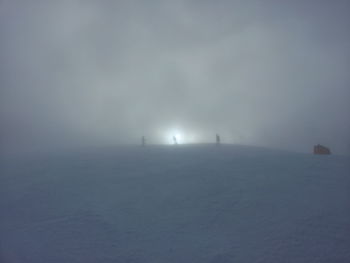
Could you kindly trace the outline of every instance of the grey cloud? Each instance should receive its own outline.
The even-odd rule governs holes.
[[[216,132],[221,132],[224,142],[254,144],[307,152],[316,143],[325,143],[341,154],[348,151],[350,129],[349,78],[349,37],[347,33],[349,4],[345,1],[278,1],[218,1],[93,1],[3,1],[0,5],[1,108],[2,142],[9,147],[26,148],[55,147],[62,145],[101,145],[123,143],[137,143],[143,134],[156,143],[163,143],[161,131],[177,127],[197,135],[197,142],[210,141]]]

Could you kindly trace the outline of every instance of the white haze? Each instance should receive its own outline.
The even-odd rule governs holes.
[[[335,153],[348,153],[350,148],[350,92],[349,79],[350,39],[347,31],[350,25],[348,1],[106,1],[43,1],[4,1],[0,1],[0,116],[2,149],[6,151],[16,149],[34,150],[76,145],[85,146],[139,143],[142,135],[146,136],[148,143],[168,143],[173,130],[180,132],[184,142],[212,142],[216,133],[220,134],[223,142],[256,145],[308,152],[315,143],[326,144]]]

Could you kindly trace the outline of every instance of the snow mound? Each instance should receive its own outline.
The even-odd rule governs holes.
[[[119,262],[250,262],[345,262],[350,262],[350,161],[348,157],[336,156],[319,156],[243,146],[222,145],[218,147],[211,145],[178,145],[176,146],[121,147],[114,149],[99,149],[22,158],[3,158],[0,165],[0,262],[6,263]]]

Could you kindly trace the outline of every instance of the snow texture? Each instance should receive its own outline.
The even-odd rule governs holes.
[[[122,147],[114,149],[98,149],[28,157],[2,157],[1,163],[0,190],[0,262],[4,263],[123,262],[148,262],[152,263],[177,262],[219,263],[226,262],[294,262],[317,263],[324,262],[341,263],[350,262],[350,176],[349,157],[339,156],[319,156],[244,146],[224,145],[217,147],[213,145]]]

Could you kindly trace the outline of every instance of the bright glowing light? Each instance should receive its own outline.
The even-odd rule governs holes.
[[[174,144],[175,142],[174,143],[174,138],[175,138],[177,143],[179,144],[184,143],[184,137],[182,132],[178,130],[171,130],[167,133],[166,138],[167,136],[167,142],[170,144]]]
[[[175,136],[177,144],[183,144],[192,143],[196,143],[198,138],[197,137],[193,132],[186,131],[182,129],[178,128],[172,128],[174,129],[169,129],[164,131],[162,134],[164,143],[169,144],[175,144],[174,139]]]

